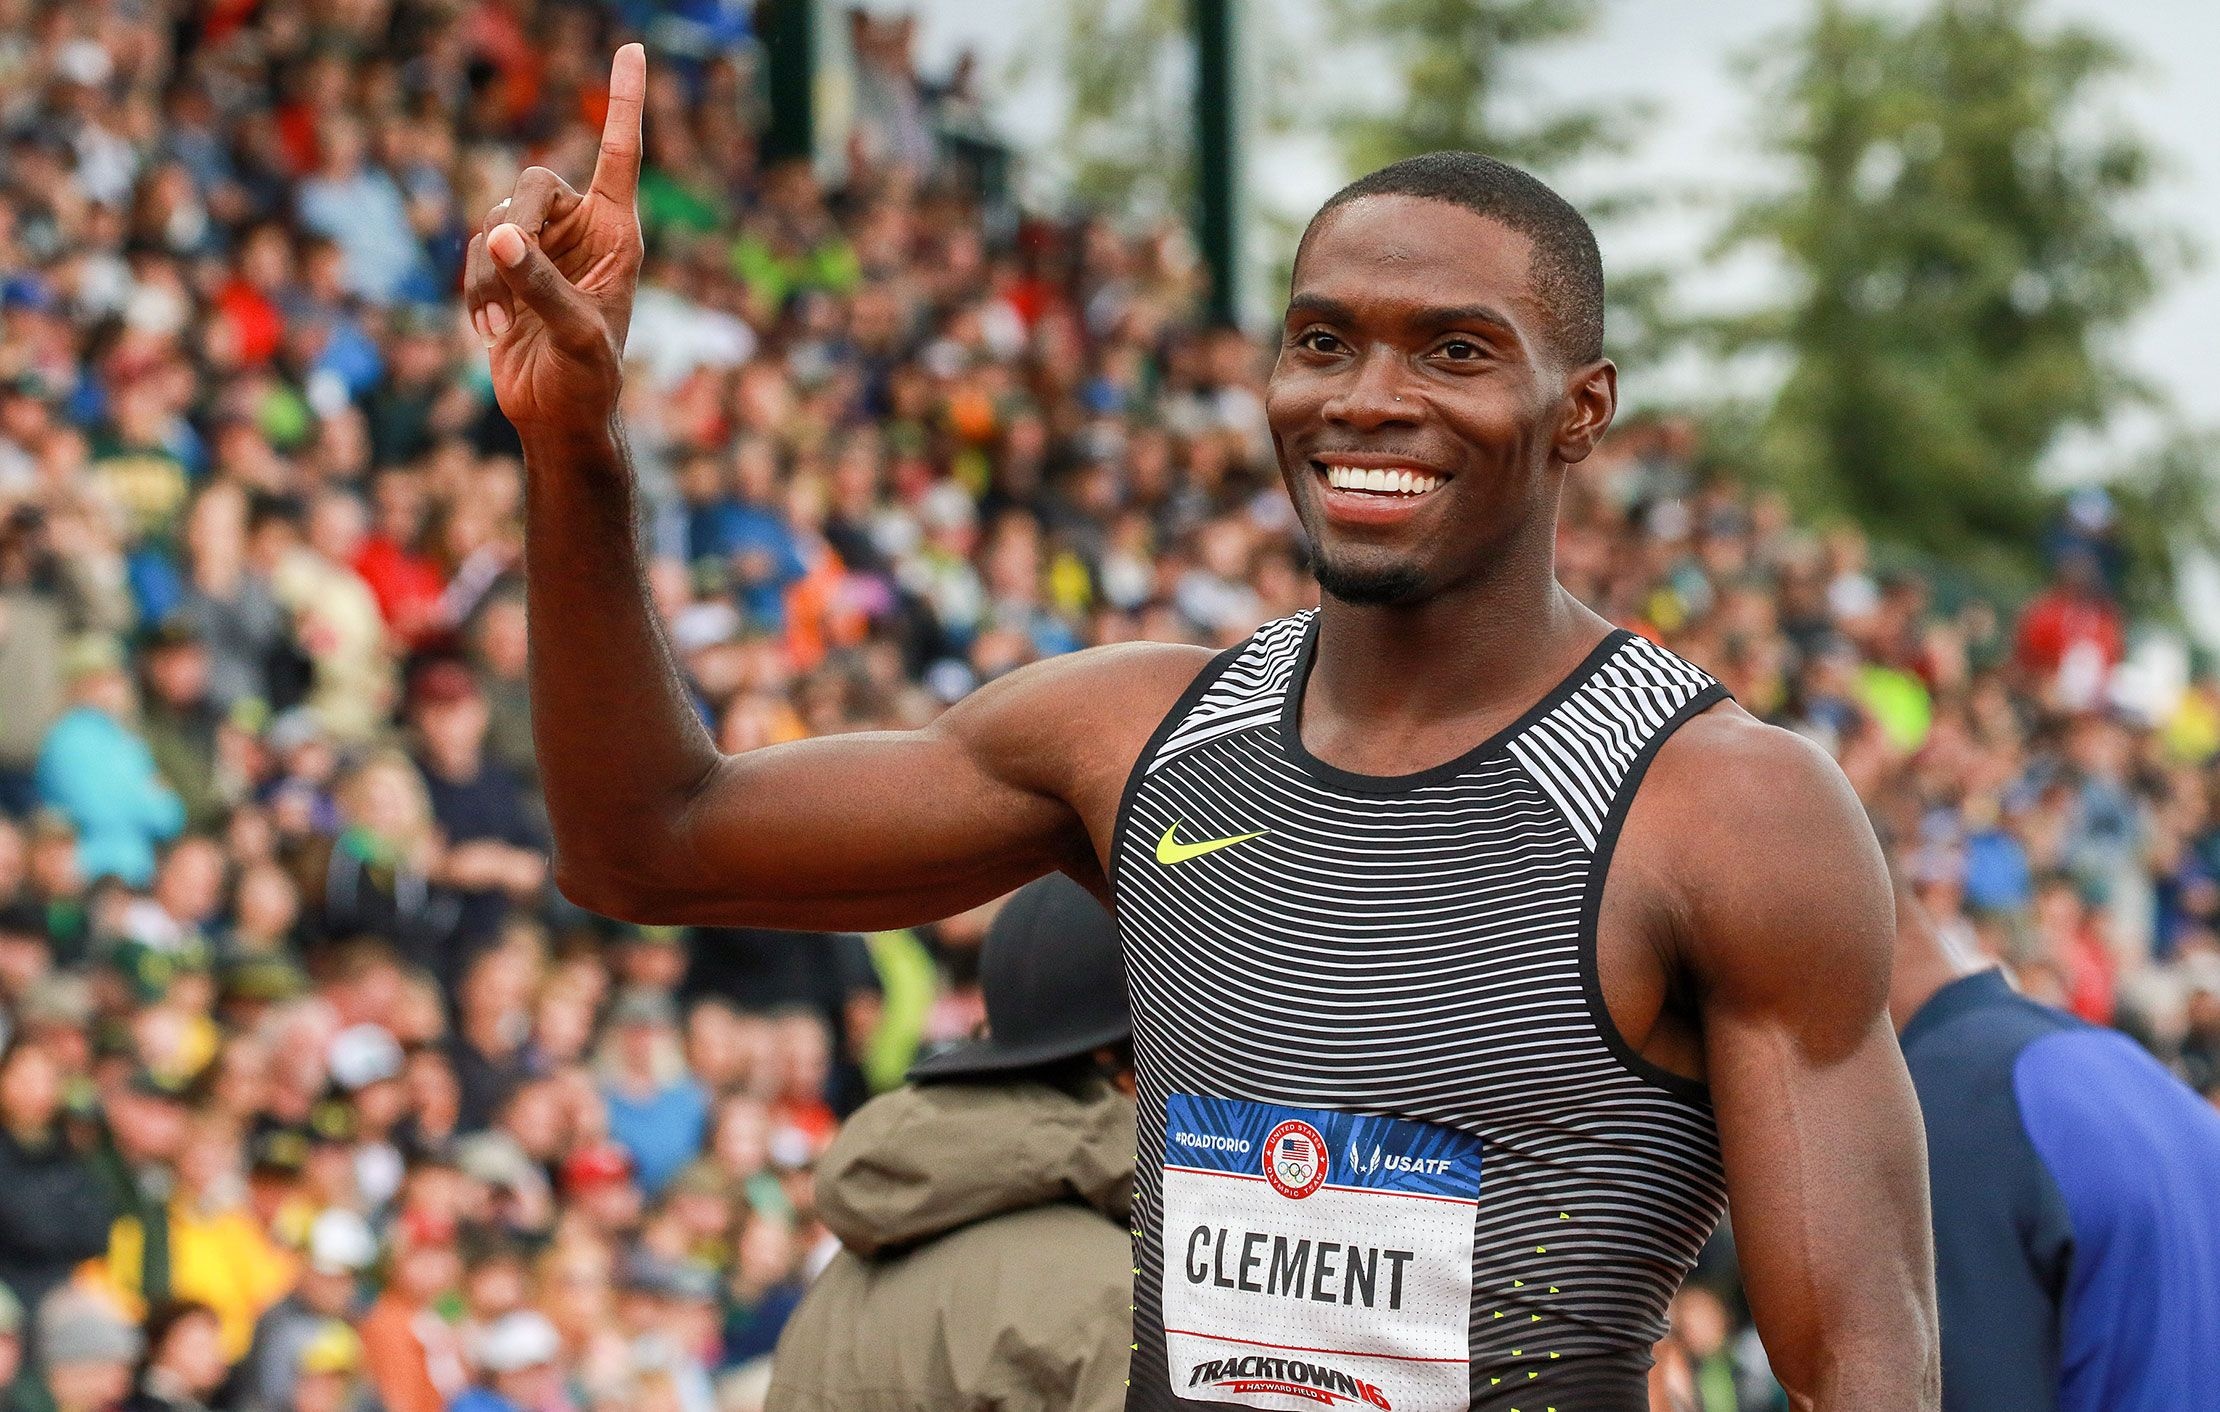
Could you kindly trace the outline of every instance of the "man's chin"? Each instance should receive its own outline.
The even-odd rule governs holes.
[[[1417,566],[1408,562],[1363,563],[1321,554],[1312,563],[1312,573],[1324,593],[1345,603],[1361,606],[1389,606],[1413,601],[1423,594],[1426,578]]]

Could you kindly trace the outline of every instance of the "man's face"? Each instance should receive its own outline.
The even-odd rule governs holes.
[[[489,714],[484,700],[473,693],[451,701],[427,702],[418,705],[416,719],[428,750],[445,765],[466,765],[476,762],[488,728]]]
[[[356,1402],[353,1379],[344,1374],[324,1373],[303,1373],[295,1383],[294,1406],[297,1412],[342,1412]]]
[[[118,1147],[128,1159],[138,1162],[170,1162],[176,1159],[184,1144],[189,1116],[183,1106],[171,1100],[125,1090],[115,1095],[107,1105],[107,1112]]]
[[[43,937],[27,933],[0,932],[0,995],[19,997],[51,969],[51,952]]]
[[[115,1405],[130,1392],[131,1366],[125,1361],[94,1361],[73,1363],[49,1367],[47,1374],[48,1387],[60,1412],[101,1412]]]
[[[127,719],[133,715],[134,699],[129,678],[121,670],[105,669],[86,674],[75,683],[74,694],[78,701],[118,719]]]
[[[1279,355],[1268,386],[1267,414],[1284,479],[1317,553],[1319,578],[1329,593],[1354,602],[1401,602],[1426,598],[1489,570],[1535,521],[1552,513],[1561,463],[1582,459],[1608,424],[1615,401],[1615,371],[1606,363],[1569,368],[1548,338],[1548,313],[1531,287],[1529,239],[1492,220],[1444,201],[1377,195],[1350,202],[1318,218],[1298,259]],[[1386,478],[1386,489],[1360,488]]]
[[[494,1375],[488,1381],[495,1392],[520,1407],[537,1407],[550,1405],[561,1391],[560,1377],[553,1366],[544,1364],[527,1369]]]
[[[155,897],[170,915],[181,921],[197,924],[210,919],[222,905],[224,862],[220,850],[207,839],[192,839],[177,845],[162,863],[155,881]]]
[[[311,1268],[304,1271],[300,1279],[298,1289],[303,1301],[315,1312],[331,1317],[342,1317],[349,1312],[356,1290],[356,1277],[346,1272]]]
[[[207,649],[198,643],[179,643],[166,646],[152,655],[147,662],[148,681],[153,691],[165,704],[175,707],[190,706],[206,695],[210,664]]]

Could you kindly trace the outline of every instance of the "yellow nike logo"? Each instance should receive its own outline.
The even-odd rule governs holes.
[[[1176,836],[1180,824],[1176,821],[1157,842],[1155,856],[1159,864],[1174,865],[1237,844],[1265,836],[1263,830],[1199,842],[1181,843]]]

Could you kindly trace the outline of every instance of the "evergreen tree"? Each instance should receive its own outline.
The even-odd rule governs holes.
[[[1602,10],[1601,0],[1330,0],[1338,36],[1353,49],[1371,51],[1394,76],[1380,100],[1345,114],[1339,124],[1340,147],[1351,173],[1367,172],[1405,157],[1438,150],[1476,150],[1552,179],[1583,157],[1623,150],[1641,108],[1557,101],[1540,106],[1517,102],[1519,61],[1532,47],[1577,39],[1591,30]],[[1667,312],[1668,283],[1660,270],[1616,267],[1609,271],[1609,349],[1617,358],[1641,361],[1658,357],[1677,329]],[[1577,192],[1580,209],[1598,227],[1637,214],[1654,193],[1623,190]]]
[[[1911,18],[1821,0],[1811,22],[1779,47],[1764,138],[1794,174],[1786,190],[1750,202],[1733,220],[1726,245],[1760,247],[1785,265],[1793,285],[1787,304],[1727,325],[1728,347],[1782,359],[1787,375],[1758,431],[1755,460],[1812,507],[1851,513],[1881,534],[1995,573],[2034,570],[2047,499],[2037,473],[2063,432],[2094,426],[2146,392],[2119,370],[2114,334],[2152,298],[2165,256],[2126,214],[2154,166],[2140,139],[2103,122],[2094,102],[2125,67],[2121,53],[2085,28],[2038,25],[2027,0],[1941,0]]]
[[[1389,64],[1397,82],[1383,103],[1348,115],[1340,144],[1353,171],[1369,171],[1408,156],[1439,150],[1475,150],[1544,174],[1621,138],[1625,116],[1594,106],[1567,106],[1525,122],[1506,117],[1504,99],[1521,48],[1579,37],[1594,24],[1601,0],[1332,0],[1337,31],[1348,43],[1372,49]]]
[[[1079,205],[1120,215],[1159,217],[1184,214],[1193,192],[1192,125],[1192,57],[1189,49],[1185,0],[1067,0],[1042,30],[1039,44],[1017,61],[1016,74],[1022,82],[1044,67],[1053,71],[1064,89],[1067,103],[1061,128],[1039,153],[1055,170],[1061,187]]]

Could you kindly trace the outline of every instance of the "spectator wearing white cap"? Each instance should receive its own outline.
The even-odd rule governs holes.
[[[259,1320],[241,1379],[248,1412],[284,1412],[294,1406],[304,1351],[324,1333],[332,1320],[351,1318],[356,1311],[359,1278],[376,1259],[377,1243],[363,1217],[336,1207],[319,1215],[310,1229],[306,1259],[292,1291]]]
[[[472,1353],[477,1372],[472,1386],[449,1404],[448,1412],[544,1412],[568,1405],[557,1363],[561,1338],[544,1315],[532,1310],[520,1310],[498,1318],[485,1329]]]
[[[339,1031],[328,1048],[327,1063],[331,1080],[347,1098],[353,1123],[352,1160],[355,1188],[364,1205],[375,1210],[396,1195],[402,1179],[404,1158],[392,1135],[408,1115],[409,1104],[404,1082],[405,1056],[399,1043],[388,1030],[376,1024],[358,1023]]]
[[[143,1348],[143,1337],[108,1301],[89,1291],[67,1286],[54,1292],[40,1305],[35,1326],[45,1384],[56,1412],[110,1412],[130,1391],[133,1367]]]

